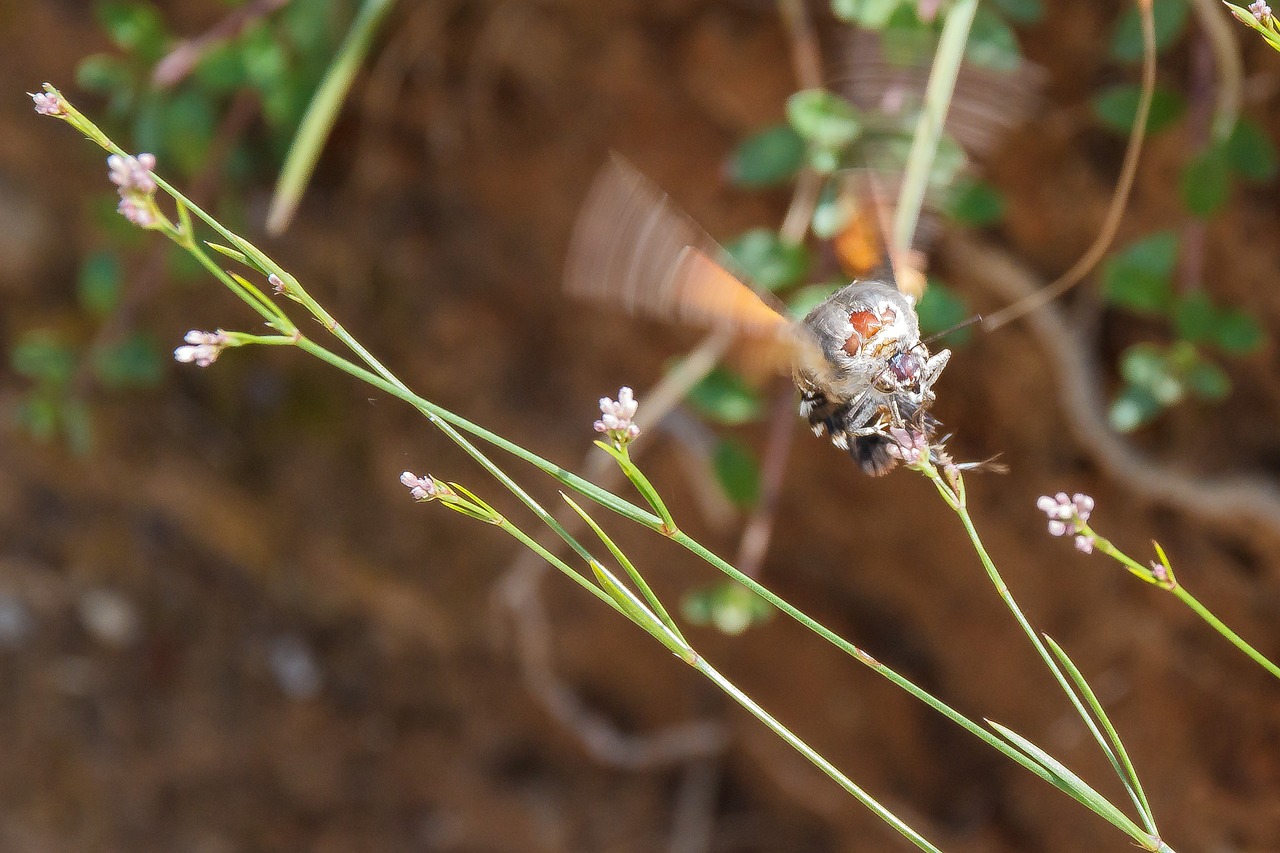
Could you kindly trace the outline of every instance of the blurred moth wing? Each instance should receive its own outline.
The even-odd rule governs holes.
[[[826,364],[819,346],[809,331],[787,317],[780,303],[748,286],[714,257],[726,257],[724,250],[658,188],[615,153],[594,181],[577,219],[566,265],[566,291],[578,297],[621,305],[628,313],[724,331],[749,340],[748,361],[756,366],[767,364],[772,370],[786,370],[797,362],[815,366]]]

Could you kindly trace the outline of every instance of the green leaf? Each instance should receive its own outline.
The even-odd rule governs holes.
[[[832,239],[841,232],[848,222],[853,212],[852,206],[843,200],[835,181],[828,181],[824,187],[815,206],[811,224],[812,231],[816,237],[826,240]]]
[[[1244,354],[1255,350],[1261,346],[1266,338],[1262,328],[1256,319],[1244,311],[1237,309],[1225,311],[1219,316],[1213,339],[1214,343],[1224,351],[1234,354]]]
[[[805,142],[790,125],[780,125],[758,132],[742,141],[730,159],[728,170],[730,180],[738,186],[749,187],[767,187],[785,183],[791,179],[803,164],[806,150]]]
[[[742,585],[732,581],[724,581],[713,586],[690,591],[681,599],[681,609],[687,620],[693,624],[701,626],[710,625],[725,634],[735,636],[742,634],[749,628],[767,621],[774,612],[774,608],[766,601]]]
[[[126,62],[120,58],[109,54],[93,54],[81,60],[76,67],[75,78],[77,85],[84,90],[97,93],[114,93],[133,88],[133,73]]]
[[[834,15],[841,20],[868,29],[878,31],[884,28],[893,14],[902,3],[902,0],[832,0],[832,10]]]
[[[653,614],[639,597],[629,589],[610,571],[593,559],[589,564],[600,586],[617,604],[621,612],[663,644],[671,651],[687,661],[693,653],[689,646],[676,636]]]
[[[1201,359],[1186,373],[1185,380],[1186,386],[1193,394],[1201,399],[1211,402],[1219,402],[1229,396],[1232,387],[1230,379],[1224,370],[1217,365],[1207,360]]]
[[[786,303],[790,316],[797,318],[802,318],[838,290],[845,286],[846,283],[815,284],[800,288],[791,294]]]
[[[921,333],[926,336],[938,333],[953,327],[971,316],[970,310],[967,304],[956,292],[939,281],[931,278],[917,306]],[[959,329],[946,337],[949,344],[958,344],[967,341],[971,335],[971,329]]]
[[[1151,422],[1162,412],[1164,407],[1145,388],[1125,387],[1112,403],[1108,412],[1108,421],[1113,429],[1121,433],[1129,433]]]
[[[148,3],[123,0],[108,0],[96,4],[96,15],[113,43],[122,50],[135,53],[146,62],[154,62],[163,55],[167,38],[162,19],[154,7]]]
[[[1005,201],[997,190],[988,183],[970,178],[959,181],[947,198],[946,213],[958,223],[977,227],[991,225],[1002,219],[1005,213]]]
[[[1204,291],[1198,290],[1179,298],[1174,306],[1173,318],[1176,332],[1181,339],[1197,343],[1212,341],[1218,325],[1220,311]]]
[[[1257,123],[1241,117],[1224,145],[1229,168],[1246,180],[1259,183],[1269,182],[1276,177],[1278,160],[1276,146]]]
[[[64,386],[71,380],[76,368],[76,356],[72,348],[60,340],[53,332],[46,330],[34,330],[24,334],[10,352],[11,366],[16,373],[30,379],[56,386]]]
[[[16,413],[17,425],[28,435],[35,440],[43,442],[51,441],[57,433],[59,422],[59,409],[57,401],[44,394],[30,393],[19,404]]]
[[[724,247],[732,259],[756,284],[768,290],[775,290],[800,282],[806,275],[809,264],[809,254],[804,246],[783,241],[774,231],[767,229],[755,229],[747,232]]]
[[[988,720],[989,725],[1048,771],[1052,777],[1050,781],[1057,787],[1132,837],[1146,839],[1150,837],[1104,797],[1054,757],[1027,739],[998,723]]]
[[[1164,350],[1154,344],[1140,343],[1127,348],[1122,354],[1119,365],[1120,374],[1130,384],[1139,387],[1150,387],[1167,374],[1167,358]]]
[[[86,456],[93,450],[93,427],[92,414],[88,404],[82,397],[69,397],[63,401],[61,411],[62,431],[72,452],[79,456]]]
[[[723,367],[716,367],[689,390],[687,401],[706,417],[721,424],[736,425],[759,419],[763,406],[758,392],[744,382],[740,375]]]
[[[900,4],[893,12],[880,30],[882,56],[891,64],[904,67],[914,65],[927,65],[931,60],[937,41],[937,33],[934,24],[922,21],[918,13],[917,3]]]
[[[1113,32],[1109,50],[1110,57],[1121,62],[1137,62],[1141,60],[1144,51],[1140,14],[1135,4],[1129,3],[1122,14]],[[1156,50],[1161,52],[1177,38],[1184,28],[1188,14],[1189,6],[1186,0],[1159,0],[1153,4],[1153,13]]]
[[[80,305],[90,314],[100,317],[109,313],[118,305],[122,284],[122,276],[120,262],[114,252],[100,251],[88,255],[83,261],[79,270],[77,284],[77,294]]]
[[[1180,190],[1184,203],[1192,214],[1201,218],[1206,218],[1219,209],[1227,200],[1231,188],[1226,153],[1218,146],[1212,146],[1197,154],[1184,168],[1180,177]]]
[[[1131,245],[1105,262],[1102,271],[1103,293],[1105,298],[1113,304],[1141,312],[1162,313],[1168,310],[1171,300],[1171,275],[1177,259],[1178,245],[1177,236],[1172,232],[1158,232]]]
[[[1248,313],[1238,309],[1219,308],[1204,291],[1198,291],[1181,298],[1175,306],[1174,315],[1175,327],[1181,339],[1195,343],[1210,343],[1229,353],[1240,354],[1252,351],[1261,345],[1265,336],[1260,324]]]
[[[749,507],[756,502],[759,492],[759,475],[757,462],[752,454],[744,445],[731,439],[721,439],[714,452],[712,461],[717,480],[726,496],[731,502],[741,507]]]
[[[857,138],[861,132],[861,120],[855,107],[844,98],[826,89],[810,89],[798,92],[789,97],[786,103],[786,111],[789,123],[801,137],[822,149],[833,150],[842,148]]]
[[[95,374],[104,385],[111,388],[153,387],[159,383],[163,375],[163,363],[158,349],[152,341],[140,335],[134,335],[119,341],[96,353],[92,364]]]
[[[966,48],[966,58],[974,64],[1000,71],[1012,72],[1020,68],[1021,58],[1016,37],[1011,28],[991,9],[980,6],[975,13]]]
[[[1136,344],[1122,353],[1120,361],[1120,371],[1123,378],[1133,387],[1144,390],[1161,406],[1167,407],[1180,403],[1186,394],[1185,373],[1200,358],[1194,346],[1185,342],[1167,348],[1162,348],[1152,344]]]
[[[160,109],[159,124],[163,137],[164,149],[180,170],[189,175],[198,171],[205,162],[209,146],[216,129],[216,118],[213,105],[207,96],[194,89],[186,89],[167,101]]]
[[[1043,17],[1044,12],[1042,0],[993,0],[993,5],[998,9],[1010,20],[1018,24],[1033,24],[1039,22]]]
[[[1129,133],[1135,119],[1140,96],[1140,87],[1135,84],[1120,84],[1106,89],[1093,98],[1092,105],[1095,113],[1105,127],[1125,136]],[[1185,109],[1185,102],[1181,95],[1158,85],[1154,91],[1146,129],[1148,133],[1154,134],[1170,126],[1180,118]]]
[[[249,82],[247,72],[239,43],[234,42],[212,46],[200,59],[193,71],[194,76],[205,89],[214,94],[227,95],[232,93]]]
[[[165,256],[165,269],[174,281],[184,283],[190,283],[194,281],[201,280],[207,275],[208,271],[193,254],[176,244],[171,244]]]

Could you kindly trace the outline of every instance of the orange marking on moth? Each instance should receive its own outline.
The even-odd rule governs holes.
[[[846,340],[843,349],[851,355],[857,355],[864,342],[881,330],[885,325],[892,324],[896,319],[896,313],[891,309],[886,309],[883,318],[877,316],[874,312],[866,310],[852,312],[849,317],[849,321],[855,332]]]

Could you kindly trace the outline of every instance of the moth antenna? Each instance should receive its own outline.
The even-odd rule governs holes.
[[[982,322],[984,318],[982,314],[977,314],[972,317],[958,323],[944,330],[935,333],[927,338],[921,340],[917,345],[927,345],[947,335],[952,333]]]

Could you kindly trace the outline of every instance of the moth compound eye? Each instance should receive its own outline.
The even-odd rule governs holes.
[[[909,351],[903,351],[893,356],[889,361],[888,368],[892,376],[900,382],[905,383],[915,381],[920,375],[923,369],[923,362],[918,356]]]

